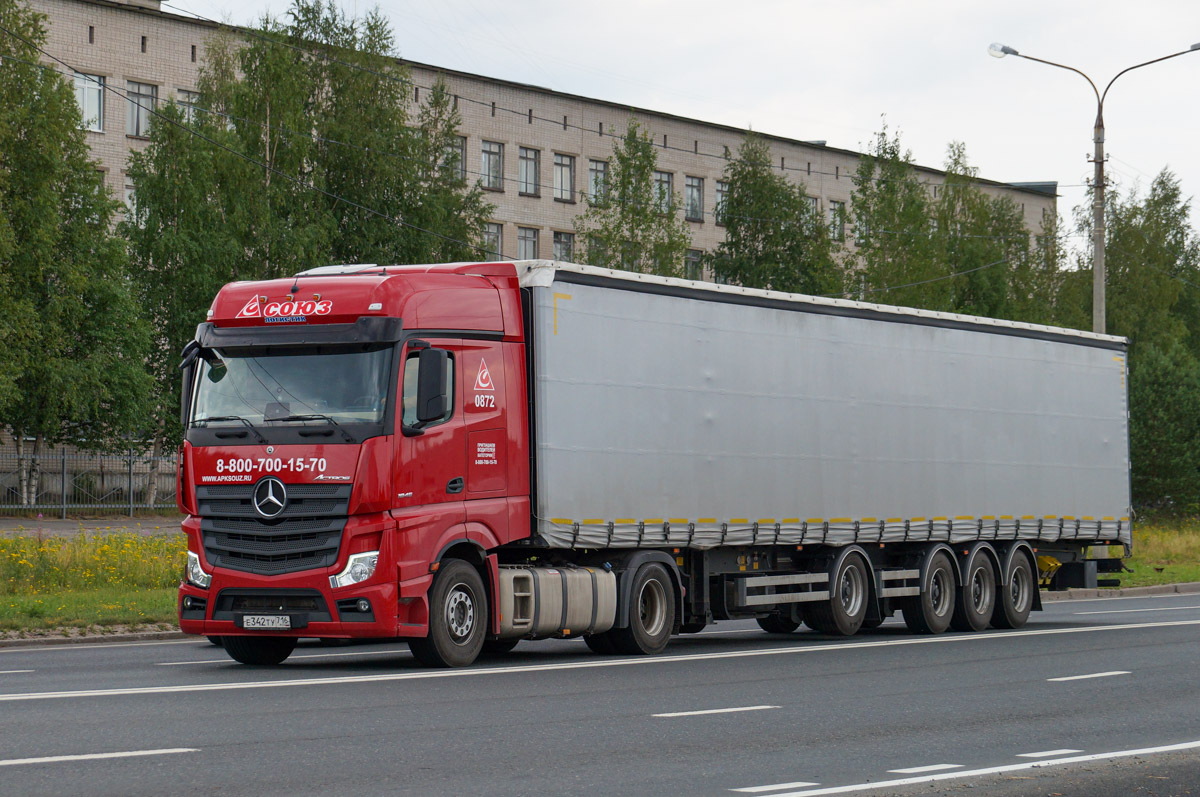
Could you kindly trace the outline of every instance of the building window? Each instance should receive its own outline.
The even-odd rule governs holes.
[[[140,46],[142,54],[147,52],[147,36],[141,36]]]
[[[659,212],[667,212],[670,207],[673,196],[673,174],[669,172],[659,171],[654,171],[655,199]]]
[[[728,197],[728,181],[717,181],[715,192],[715,207],[714,214],[715,220],[718,225],[724,225],[724,218],[726,205]]]
[[[688,176],[685,181],[685,216],[688,221],[703,221],[703,190],[704,182],[703,178]]]
[[[105,77],[76,72],[74,76],[75,93],[82,119],[82,125],[84,129],[99,132],[103,132],[104,88]]]
[[[701,263],[702,251],[695,249],[687,249],[685,256],[685,278],[691,280],[702,280],[702,270]]]
[[[123,201],[126,208],[126,217],[133,217],[136,213],[136,194],[135,187],[130,177],[127,174],[124,178],[123,197]]]
[[[828,218],[830,234],[833,239],[839,241],[845,241],[845,201],[830,200],[828,203]]]
[[[503,191],[503,154],[504,144],[496,142],[482,141],[481,184],[484,189],[499,191]]]
[[[499,223],[485,223],[482,234],[482,243],[485,250],[488,255],[493,255],[498,259],[502,257],[502,238],[503,226]]]
[[[538,258],[538,230],[533,228],[518,227],[518,241],[517,260],[533,260]]]
[[[150,84],[128,81],[126,93],[128,98],[127,133],[132,136],[143,137],[149,137],[152,112],[156,107],[158,86]]]
[[[448,144],[443,165],[455,181],[466,181],[466,171],[465,162],[466,158],[467,138],[463,136],[455,136],[454,140]]]
[[[197,48],[194,44],[190,46],[190,59],[194,64],[197,60]]]
[[[554,199],[559,201],[574,202],[575,160],[574,156],[560,154],[556,153],[554,157]]]
[[[599,160],[589,160],[589,178],[588,191],[591,201],[596,202],[602,200],[607,190],[607,175],[608,165],[607,161]]]
[[[573,233],[561,232],[553,232],[553,259],[560,261],[571,261],[573,258],[574,240],[575,237]]]
[[[539,196],[540,192],[539,178],[540,150],[520,146],[519,151],[519,194],[529,196]]]
[[[819,217],[820,212],[819,201],[818,197],[810,196],[805,196],[806,200],[809,202],[810,208],[814,217]]]
[[[177,103],[181,109],[183,118],[185,122],[192,123],[197,121],[197,114],[200,110],[199,103],[200,97],[199,92],[189,90],[177,89]]]

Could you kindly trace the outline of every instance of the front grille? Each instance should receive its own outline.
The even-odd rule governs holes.
[[[231,589],[221,590],[214,601],[213,620],[233,620],[236,613],[266,613],[305,614],[310,622],[330,621],[333,619],[324,600],[316,590]]]
[[[275,519],[267,520],[259,516],[252,504],[254,485],[220,485],[216,486],[197,486],[197,498],[201,521],[201,532],[207,560],[216,566],[262,575],[277,575],[331,566],[336,562],[342,534],[346,523],[352,485],[287,485],[287,505]]]

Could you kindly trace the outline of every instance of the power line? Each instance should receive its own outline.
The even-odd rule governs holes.
[[[943,281],[990,268],[1008,262],[1007,257],[981,266],[929,279],[899,285],[889,286],[868,290],[858,291],[856,295],[863,295],[881,293]],[[849,292],[822,295],[824,298],[847,298],[853,293]]]

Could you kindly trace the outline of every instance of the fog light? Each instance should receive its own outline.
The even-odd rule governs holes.
[[[331,587],[337,588],[359,583],[373,576],[376,568],[379,551],[350,555],[346,568],[336,576],[330,576]]]
[[[357,610],[362,613],[366,613],[369,612],[371,608],[370,603],[367,599],[360,598],[357,602]]]
[[[182,603],[184,610],[191,610],[193,607],[193,600],[191,596],[184,596]]]

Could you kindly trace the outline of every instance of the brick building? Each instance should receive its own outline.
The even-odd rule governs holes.
[[[572,218],[584,208],[580,196],[604,175],[615,137],[623,133],[632,112],[659,145],[657,182],[661,189],[679,193],[692,238],[689,261],[720,243],[724,233],[715,218],[723,189],[724,151],[737,151],[745,130],[487,77],[405,61],[411,72],[416,100],[441,76],[457,99],[462,119],[462,162],[469,179],[480,180],[496,210],[484,233],[503,258],[569,258],[574,244]],[[162,11],[158,0],[31,0],[32,7],[49,18],[48,51],[77,70],[76,92],[84,114],[89,143],[114,193],[127,199],[133,189],[124,175],[128,152],[145,146],[150,114],[96,84],[98,79],[147,105],[172,99],[186,106],[196,101],[195,89],[207,39],[219,30],[216,24]],[[849,207],[859,152],[765,134],[780,173],[802,183],[818,211],[832,220]],[[1056,183],[1008,184],[984,180],[981,185],[989,193],[1008,196],[1022,208],[1028,230],[1039,232],[1044,212],[1056,213]],[[920,179],[935,188],[945,179],[940,170],[916,166]],[[852,246],[852,236],[838,226],[834,229]]]

